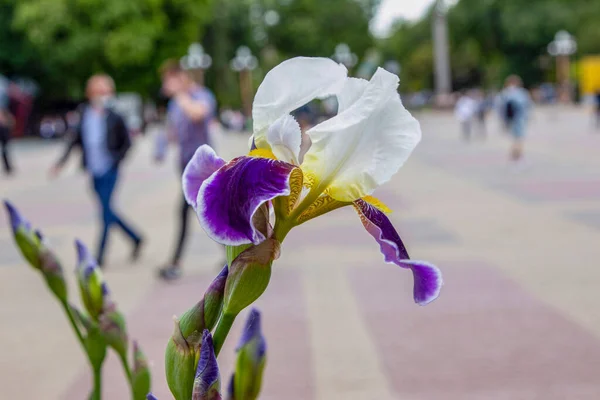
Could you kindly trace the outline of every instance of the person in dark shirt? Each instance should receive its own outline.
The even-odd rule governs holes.
[[[79,125],[75,130],[66,150],[60,159],[51,169],[50,174],[56,178],[75,148],[80,149],[82,154],[82,166],[91,178],[94,191],[97,196],[103,226],[98,247],[97,260],[100,266],[104,265],[105,249],[110,228],[114,224],[123,230],[133,243],[132,261],[138,258],[142,242],[141,236],[113,210],[112,201],[115,188],[118,180],[120,165],[131,146],[130,137],[123,118],[108,106],[115,89],[113,79],[106,75],[95,75],[88,80],[86,92],[90,103],[83,107]]]

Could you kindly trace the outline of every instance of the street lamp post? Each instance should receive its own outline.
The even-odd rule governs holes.
[[[559,98],[563,101],[570,102],[572,97],[570,81],[570,56],[574,54],[577,50],[577,44],[573,36],[566,31],[562,30],[557,32],[553,41],[547,46],[548,53],[556,58],[556,65],[557,81],[559,88]]]
[[[448,34],[447,17],[446,19],[447,6],[444,0],[437,0],[433,17],[432,29],[434,49],[435,88],[436,102],[440,107],[449,104],[451,89],[451,71],[449,53]]]
[[[252,82],[251,71],[255,69],[258,65],[258,62],[256,57],[252,55],[251,50],[245,46],[240,46],[236,51],[236,55],[230,62],[232,70],[239,72],[240,90],[244,114],[247,118],[251,116],[252,98]]]
[[[201,85],[204,85],[204,71],[212,65],[212,58],[204,52],[203,46],[199,43],[192,43],[188,49],[188,53],[180,59],[180,66],[191,74],[195,82]]]

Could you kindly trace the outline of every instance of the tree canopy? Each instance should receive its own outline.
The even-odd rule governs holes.
[[[27,67],[11,59],[15,53],[3,58],[4,63],[13,63],[12,68],[4,67],[10,71],[27,73],[40,82],[47,95],[58,97],[75,97],[81,95],[83,82],[90,74],[100,71],[109,73],[115,77],[121,90],[140,90],[147,91],[153,86],[157,86],[156,70],[161,61],[169,57],[178,57],[185,53],[188,45],[202,34],[202,29],[210,15],[210,0],[0,0],[6,12],[2,14],[8,23],[0,28],[0,39],[4,50],[4,37],[12,37],[14,46],[23,47],[27,62],[37,65]]]
[[[557,31],[564,29],[574,35],[578,42],[578,55],[600,54],[600,2],[589,0],[530,0],[526,4],[519,0],[461,0],[448,10],[449,38],[454,87],[458,89],[475,85],[496,86],[510,73],[520,74],[528,85],[552,79],[554,66],[547,54],[547,46],[553,39]],[[403,67],[402,73],[404,82],[413,90],[432,88],[433,77],[431,31],[432,9],[416,22],[400,21],[396,24],[390,37],[380,42],[380,46],[387,57],[397,59]]]
[[[0,73],[31,77],[39,83],[46,99],[79,98],[82,94],[84,81],[91,73],[103,71],[114,77],[120,91],[137,91],[147,96],[156,94],[159,86],[157,68],[165,58],[184,56],[191,42],[200,41],[213,59],[213,66],[207,73],[207,83],[214,89],[221,103],[235,105],[239,103],[237,76],[228,66],[239,45],[247,45],[260,60],[260,67],[253,73],[258,82],[267,70],[283,59],[296,55],[313,56],[331,56],[337,44],[344,42],[360,57],[376,44],[367,27],[380,0],[91,0],[0,0]]]

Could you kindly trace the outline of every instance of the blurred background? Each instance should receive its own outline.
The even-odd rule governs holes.
[[[166,58],[185,56],[191,43],[202,44],[201,52],[210,56],[210,64],[194,66],[206,70],[205,81],[215,94],[220,108],[242,109],[238,74],[231,64],[240,46],[246,46],[256,58],[257,64],[252,66],[252,81],[254,89],[267,71],[282,60],[298,55],[330,57],[335,54],[358,76],[369,77],[378,65],[385,65],[401,76],[403,92],[409,94],[407,101],[417,107],[431,102],[436,80],[434,60],[451,65],[441,82],[443,91],[473,88],[499,89],[508,74],[519,74],[540,101],[552,101],[556,98],[557,63],[548,48],[558,31],[567,31],[576,41],[576,50],[559,83],[569,80],[572,98],[587,97],[589,102],[598,88],[599,24],[600,9],[597,2],[548,0],[534,1],[524,9],[519,1],[443,1],[375,0],[332,0],[325,2],[306,0],[177,0],[114,2],[99,1],[35,0],[18,1],[1,0],[0,73],[16,84],[10,91],[18,122],[15,135],[38,135],[40,123],[61,119],[66,127],[66,112],[84,98],[84,82],[92,73],[103,71],[115,79],[119,92],[132,94],[143,103],[160,99],[158,68]],[[432,25],[451,27],[434,34]],[[436,51],[436,42],[449,50]],[[56,125],[59,134],[65,128]]]
[[[161,88],[160,67],[166,59],[176,59],[193,80],[213,92],[217,106],[209,137],[220,155],[228,160],[247,151],[253,94],[267,72],[282,61],[295,56],[329,57],[345,65],[353,76],[369,79],[379,66],[399,75],[402,101],[422,124],[423,141],[402,171],[376,194],[396,212],[390,216],[414,258],[431,260],[442,269],[446,280],[440,299],[423,309],[412,303],[410,275],[385,262],[351,210],[343,209],[294,230],[285,243],[268,291],[260,301],[269,348],[264,399],[600,399],[600,267],[600,2],[583,0],[222,0],[0,0],[0,128],[0,141],[10,165],[0,177],[0,197],[10,199],[47,235],[68,270],[75,265],[73,238],[96,244],[98,232],[96,202],[89,196],[89,182],[72,161],[61,178],[49,181],[47,173],[80,123],[87,79],[96,72],[111,75],[116,83],[114,107],[124,118],[134,143],[118,191],[118,205],[144,234],[145,245],[138,264],[129,263],[127,246],[114,238],[104,270],[117,302],[129,318],[131,336],[138,339],[150,358],[158,398],[170,399],[163,375],[163,350],[172,330],[171,317],[194,305],[219,268],[223,250],[209,240],[194,219],[185,256],[183,278],[169,283],[157,279],[157,267],[167,259],[176,235],[180,190],[174,152],[166,154],[167,166],[154,163],[164,137],[168,100]],[[3,212],[0,218],[0,398],[85,399],[89,385],[85,362],[60,311],[36,275],[22,264]],[[529,102],[524,133],[510,128],[505,78],[519,75]],[[323,100],[296,111],[303,130],[336,113],[336,101]],[[106,369],[106,399],[126,399],[127,390],[114,359]],[[222,365],[232,364],[237,332],[224,349]]]

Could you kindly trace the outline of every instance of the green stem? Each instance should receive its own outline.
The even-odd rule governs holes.
[[[85,346],[84,339],[83,335],[73,316],[72,311],[70,307],[67,302],[65,302],[61,301],[61,304],[64,310],[68,317],[70,323],[77,336],[78,340],[86,353],[87,355],[87,350]]]
[[[280,243],[282,243],[285,238],[294,226],[294,224],[289,222],[290,221],[286,219],[282,219],[276,223],[274,228],[273,237]]]
[[[233,324],[237,315],[233,314],[223,313],[218,323],[213,336],[213,344],[215,355],[217,357]]]
[[[132,400],[135,400],[135,393],[133,385],[133,376],[130,368],[128,364],[126,353],[121,354],[120,352],[119,354],[119,358],[126,375],[127,379],[131,392]]]
[[[61,304],[76,335],[89,361],[93,371],[94,389],[90,396],[91,400],[101,400],[101,367],[95,367],[90,357],[87,349],[85,344],[83,335],[78,325],[73,316],[73,313],[68,303],[61,301]]]
[[[226,246],[226,253],[227,263],[230,270],[233,262],[237,256],[243,252],[245,250],[251,247],[253,245],[251,244],[243,244],[245,245],[233,246]]]
[[[102,379],[101,368],[93,368],[94,388],[94,390],[91,396],[91,400],[101,400],[102,386]]]

